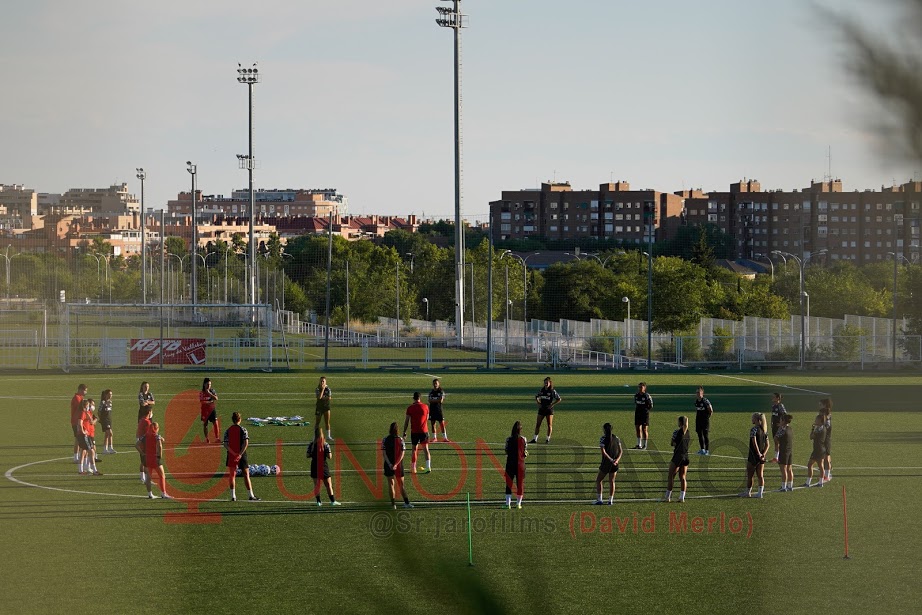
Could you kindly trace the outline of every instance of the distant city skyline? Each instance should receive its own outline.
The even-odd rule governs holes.
[[[55,193],[127,182],[131,193],[141,195],[134,168],[146,168],[146,205],[157,209],[190,187],[185,160],[198,164],[198,187],[206,194],[226,194],[246,187],[246,173],[237,168],[236,154],[247,151],[247,89],[236,82],[236,64],[258,62],[264,80],[255,87],[255,188],[334,188],[348,198],[351,212],[451,217],[453,205],[451,33],[435,25],[437,0],[305,2],[256,5],[235,0],[165,1],[150,5],[101,0],[80,4],[40,0],[6,7],[0,29],[0,65],[5,95],[0,98],[0,182]],[[461,1],[471,26],[463,31],[464,217],[481,220],[502,191],[536,187],[548,180],[569,181],[576,190],[623,179],[638,188],[723,190],[743,178],[759,179],[765,189],[800,189],[830,173],[843,180],[846,192],[922,178],[922,169],[889,157],[869,127],[876,107],[844,74],[836,35],[809,3],[793,0],[766,3],[720,0],[704,3],[558,2],[547,0]],[[883,28],[892,15],[878,3],[847,0],[827,4]]]

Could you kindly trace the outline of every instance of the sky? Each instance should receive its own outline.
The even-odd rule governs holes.
[[[336,188],[349,199],[349,212],[452,217],[454,205],[452,31],[435,25],[437,0],[262,0],[162,0],[146,3],[117,0],[7,0],[0,27],[0,182],[52,193],[124,182],[139,195],[136,167],[146,168],[146,206],[160,208],[191,184],[185,161],[197,163],[199,188],[206,194],[224,194],[246,187],[247,173],[238,169],[236,155],[247,151],[247,86],[237,83],[237,63],[258,63],[262,81],[254,87],[255,188]],[[462,0],[470,25],[462,31],[463,163],[463,216],[484,221],[489,201],[499,199],[502,191],[536,187],[544,180],[569,181],[575,189],[590,189],[612,180],[668,192],[691,188],[722,191],[743,178],[758,179],[764,189],[800,189],[832,172],[848,190],[869,189],[922,178],[922,170],[891,156],[871,128],[876,108],[844,71],[842,47],[829,23],[808,0],[730,0],[638,2],[634,0]],[[883,30],[895,13],[872,0],[840,0],[831,5]]]

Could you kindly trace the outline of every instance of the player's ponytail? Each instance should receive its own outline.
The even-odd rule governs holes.
[[[759,423],[759,428],[763,433],[767,433],[768,430],[767,423],[764,413],[755,413]]]
[[[682,430],[683,437],[687,433],[688,425],[688,417],[683,415],[678,417],[678,425]]]
[[[612,425],[609,423],[605,423],[603,426],[603,430],[604,434],[605,442],[607,446],[611,444],[612,438]]]

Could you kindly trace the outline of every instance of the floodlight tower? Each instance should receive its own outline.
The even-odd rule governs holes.
[[[255,198],[254,190],[253,173],[255,165],[255,159],[253,153],[253,86],[259,82],[259,74],[256,62],[249,68],[244,68],[238,62],[238,82],[248,85],[248,112],[249,126],[248,155],[238,155],[240,167],[248,169],[249,191],[249,215],[248,250],[249,272],[249,301],[252,306],[256,303],[255,289],[256,285],[256,248],[254,236]]]
[[[140,215],[141,249],[142,260],[141,267],[142,295],[142,304],[146,304],[147,292],[147,270],[146,245],[145,206],[144,183],[146,179],[146,173],[143,168],[136,168],[136,177],[141,181],[141,201],[140,208],[141,216]]]
[[[455,178],[455,251],[456,269],[455,274],[456,328],[458,347],[463,345],[464,310],[464,234],[461,216],[461,100],[460,30],[465,26],[466,16],[460,12],[460,0],[441,0],[445,2],[452,2],[453,8],[439,6],[435,8],[439,15],[436,21],[438,26],[452,29],[454,33],[454,146]]]

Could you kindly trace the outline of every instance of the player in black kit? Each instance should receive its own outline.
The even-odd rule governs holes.
[[[713,408],[711,403],[704,395],[704,390],[703,386],[699,386],[696,393],[695,406],[696,411],[695,420],[695,428],[698,436],[700,448],[698,455],[709,455],[709,440],[710,418],[713,413]]]
[[[636,434],[638,443],[635,449],[646,449],[648,440],[648,432],[650,411],[653,409],[653,402],[652,398],[646,391],[646,383],[640,382],[638,386],[638,392],[634,395],[635,409],[635,422]]]
[[[782,418],[787,412],[782,401],[782,394],[779,392],[774,392],[772,395],[773,400],[771,410],[771,433],[773,437],[775,452],[774,458],[769,461],[772,463],[778,463],[779,455],[779,440],[776,435],[782,423]]]
[[[665,496],[663,500],[670,503],[676,474],[679,476],[681,489],[679,502],[684,502],[687,485],[686,473],[689,462],[688,452],[690,441],[690,436],[688,433],[688,418],[685,416],[678,416],[678,427],[672,434],[671,442],[674,448],[674,453],[669,465],[668,484]]]

